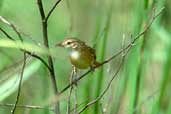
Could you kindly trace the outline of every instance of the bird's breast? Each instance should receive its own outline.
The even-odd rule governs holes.
[[[70,54],[71,58],[76,60],[80,58],[80,53],[77,51],[74,51],[70,52]]]
[[[71,51],[70,54],[70,59],[72,64],[76,67],[81,69],[85,69],[91,66],[93,59],[90,55],[90,54],[83,51]]]

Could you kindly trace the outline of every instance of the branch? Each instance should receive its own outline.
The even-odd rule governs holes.
[[[132,47],[139,38],[147,32],[154,21],[160,14],[161,16],[161,14],[164,9],[164,7],[162,8],[157,12],[159,13],[156,13],[156,14],[152,16],[151,21],[149,23],[142,32],[140,32],[136,37],[135,35],[134,40],[129,43],[126,47],[122,49],[111,57],[103,62],[99,65],[93,68],[96,69],[100,67],[109,62],[120,55],[125,51]],[[93,71],[91,70],[89,70],[77,78],[71,83],[69,84],[63,89],[59,92],[61,94],[66,91],[69,87],[76,83],[83,78],[88,74]]]
[[[22,50],[31,56],[39,60],[47,67],[50,72],[51,70],[51,69],[47,63],[46,63],[44,59],[37,55],[33,53],[26,50]]]
[[[21,74],[19,81],[18,90],[16,101],[12,110],[11,109],[11,114],[14,114],[16,109],[16,107],[19,101],[21,90],[22,81],[25,67],[26,65],[26,53],[24,51],[24,60],[22,69]]]
[[[48,39],[47,24],[47,23],[44,10],[42,2],[42,0],[37,0],[37,2],[39,10],[41,16],[42,26],[42,31],[43,35],[44,45],[48,50],[49,48]],[[49,70],[50,75],[53,86],[53,88],[56,95],[58,92],[58,90],[56,82],[54,67],[53,62],[51,55],[48,55],[48,63],[51,70]],[[59,103],[59,101],[56,106],[56,113],[59,114],[60,114]]]
[[[17,108],[26,108],[35,109],[39,109],[48,110],[54,112],[54,110],[46,107],[41,106],[27,105],[16,105]],[[11,107],[12,107],[16,104],[8,104],[0,103],[0,106]]]
[[[46,23],[47,22],[49,18],[57,6],[62,0],[57,0],[56,2],[50,10],[47,15],[45,21],[46,19]]]
[[[83,108],[76,114],[80,114],[90,106],[94,104],[102,98],[105,94],[109,88],[112,82],[115,78],[121,69],[122,63],[123,65],[123,60],[122,60],[117,71],[116,72],[113,76],[111,80],[109,82],[107,86],[101,94],[95,99],[85,105],[84,108]]]
[[[39,60],[50,70],[51,70],[51,69],[48,64],[44,61],[44,59],[37,55],[32,52],[26,50],[20,49],[22,51],[35,58]],[[13,41],[15,41],[13,37],[11,36],[4,30],[0,27],[0,31],[3,33],[4,33],[5,36],[9,39]]]
[[[14,24],[11,23],[1,16],[0,15],[0,20],[4,23],[11,27],[16,33],[21,41],[23,41],[23,40],[20,34]]]
[[[70,113],[72,114],[73,111],[74,113],[74,111],[79,109],[77,108],[79,108],[83,105],[87,103],[85,102],[87,102],[91,99],[87,99],[85,100],[81,103],[77,105],[76,110],[75,107],[70,110]]]
[[[42,30],[43,36],[44,44],[46,48],[49,48],[48,39],[47,28],[47,24],[45,20],[45,15],[43,7],[42,2],[41,0],[37,0],[38,5],[40,14],[41,15],[42,25]],[[48,62],[51,70],[50,69],[50,73],[53,85],[55,93],[57,93],[57,86],[55,76],[53,63],[52,58],[49,54],[48,58]]]
[[[0,31],[3,33],[4,33],[5,36],[9,39],[13,41],[15,40],[4,30],[0,27]]]

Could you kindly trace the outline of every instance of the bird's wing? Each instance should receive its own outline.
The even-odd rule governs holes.
[[[96,58],[96,54],[95,49],[94,49],[90,47],[88,47],[88,49],[92,56],[94,56],[95,60]]]

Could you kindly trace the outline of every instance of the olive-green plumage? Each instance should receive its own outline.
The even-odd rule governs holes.
[[[93,68],[94,67],[99,64],[98,63],[97,61],[96,63],[96,57],[95,50],[87,45],[82,41],[78,39],[74,38],[69,38],[67,39],[62,42],[57,44],[59,46],[63,47],[68,48],[69,52],[69,57],[71,61],[72,64],[77,68],[81,69],[85,69],[89,67]]]

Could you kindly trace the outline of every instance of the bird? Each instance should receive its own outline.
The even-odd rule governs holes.
[[[95,49],[94,49],[86,44],[85,42],[80,40],[75,37],[69,37],[71,38],[67,38],[63,41],[56,44],[56,46],[62,47],[67,49],[69,53],[69,57],[72,65],[78,69],[85,69],[89,68],[93,70],[93,69],[99,65],[100,65],[100,63],[96,61],[96,56]]]

